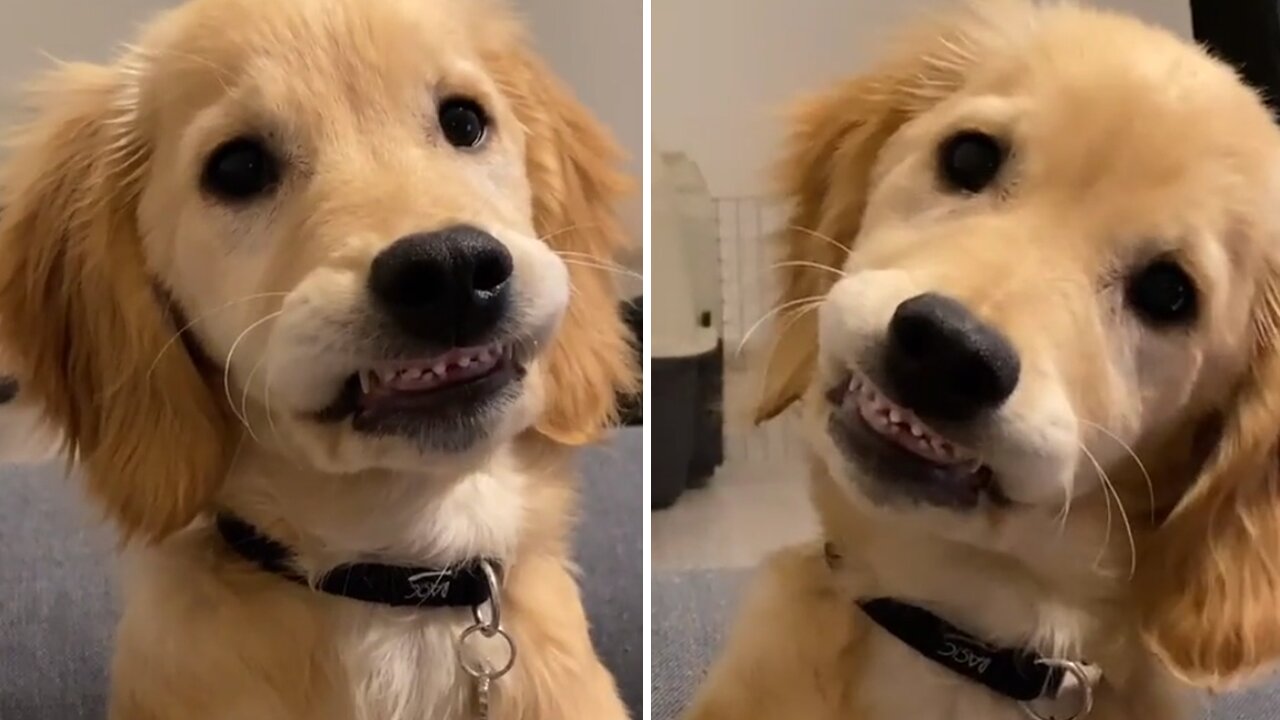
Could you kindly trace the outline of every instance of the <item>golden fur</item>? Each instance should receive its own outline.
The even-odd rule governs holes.
[[[292,546],[309,575],[371,553],[425,566],[490,553],[506,561],[505,621],[520,647],[516,669],[497,685],[495,718],[622,718],[626,713],[591,647],[566,544],[575,507],[568,451],[597,438],[613,421],[615,395],[632,387],[635,376],[607,265],[628,246],[611,207],[626,183],[615,169],[618,154],[605,132],[533,56],[520,30],[498,3],[456,0],[194,0],[160,17],[115,64],[63,66],[36,89],[35,119],[19,133],[0,188],[0,310],[3,336],[96,499],[121,529],[129,575],[113,673],[112,720],[163,718],[354,719],[469,717],[470,687],[451,648],[470,613],[445,611],[405,614],[322,596],[249,568],[223,548],[207,521],[212,510],[232,509]],[[529,371],[522,396],[479,446],[462,454],[428,450],[399,439],[357,437],[346,424],[320,425],[310,419],[331,389],[329,350],[350,350],[354,339],[333,329],[358,306],[371,258],[398,237],[460,221],[484,226],[512,250],[528,310],[563,319]],[[250,129],[286,144],[294,164],[268,216],[211,208],[198,189],[199,163],[215,144]],[[433,104],[447,92],[468,92],[484,102],[498,129],[482,155],[464,156],[439,143]]]
[[[780,179],[793,208],[782,243],[787,263],[757,419],[762,422],[797,404],[811,451],[811,488],[825,537],[844,557],[829,569],[819,546],[787,550],[767,562],[734,634],[689,716],[693,720],[1019,718],[1018,706],[934,666],[867,622],[854,607],[856,599],[888,595],[924,604],[982,638],[1100,664],[1103,674],[1092,719],[1179,718],[1196,713],[1188,687],[1226,688],[1248,679],[1280,655],[1280,336],[1280,137],[1263,103],[1229,69],[1191,45],[1130,18],[1062,3],[1041,7],[1011,0],[974,5],[923,25],[870,72],[831,89],[799,107]],[[1022,379],[1003,409],[983,427],[957,429],[992,465],[1013,505],[985,504],[966,512],[875,501],[862,490],[879,481],[847,459],[827,431],[833,404],[824,396],[871,357],[898,302],[927,290],[954,296],[1009,338],[1022,358]],[[1201,315],[1190,329],[1144,328],[1124,306],[1122,278],[1133,264],[1162,251],[1185,263],[1199,288]],[[1009,138],[1013,149],[998,188],[970,197],[946,193],[933,182],[935,149],[947,132],[975,128]]]

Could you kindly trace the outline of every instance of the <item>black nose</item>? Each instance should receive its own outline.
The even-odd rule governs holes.
[[[462,347],[483,343],[501,323],[508,310],[513,263],[510,253],[496,238],[474,227],[456,226],[444,230],[407,236],[395,242],[373,259],[368,288],[379,305],[405,333],[439,346]]]
[[[969,420],[982,412],[997,408],[1011,395],[1017,385],[1020,372],[1020,358],[1011,343],[997,330],[984,323],[959,302],[946,296],[930,293],[911,298],[898,306],[889,325],[886,362],[889,381],[899,400],[922,416],[954,421]]]

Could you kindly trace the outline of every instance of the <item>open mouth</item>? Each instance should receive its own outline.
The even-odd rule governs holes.
[[[855,372],[849,381],[834,388],[829,397],[837,407],[830,420],[829,431],[842,451],[858,461],[873,478],[878,491],[911,498],[929,504],[963,508],[974,507],[984,495],[1000,502],[1003,497],[995,483],[991,469],[984,464],[978,453],[938,433],[909,409],[896,403],[865,376]]]
[[[861,417],[870,429],[886,440],[930,463],[941,466],[965,469],[975,473],[981,466],[981,461],[975,452],[962,447],[935,432],[910,410],[896,404],[864,377],[855,373],[848,386],[847,395],[854,403]]]
[[[422,438],[451,447],[463,447],[484,434],[487,417],[517,395],[516,389],[525,372],[520,344],[513,341],[502,341],[479,347],[457,348],[437,355],[381,361],[349,375],[331,404],[315,416],[321,422],[340,422],[349,418],[356,431],[378,435],[394,434]]]

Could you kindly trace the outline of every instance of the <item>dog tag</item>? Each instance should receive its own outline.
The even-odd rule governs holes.
[[[486,675],[479,675],[474,678],[475,708],[476,706],[476,720],[490,720],[490,693],[491,679]]]
[[[489,630],[481,623],[464,630],[459,643],[459,657],[463,671],[472,678],[476,720],[490,720],[491,698],[494,683],[506,675],[514,665],[516,652],[514,643],[510,636],[500,628]],[[486,637],[486,632],[492,633]]]

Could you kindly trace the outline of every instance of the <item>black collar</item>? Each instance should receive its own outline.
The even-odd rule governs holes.
[[[883,629],[927,659],[998,694],[1023,704],[1034,718],[1083,717],[1092,705],[1092,687],[1101,675],[1097,667],[1085,663],[1046,657],[1026,648],[1005,648],[988,643],[961,629],[928,610],[893,598],[882,597],[862,600],[857,603],[865,615]],[[1068,688],[1078,695],[1078,702],[1067,702],[1075,711],[1067,716],[1040,712],[1037,708],[1043,701],[1068,700]],[[827,564],[834,569],[842,559],[832,544],[826,544],[825,551]]]
[[[228,546],[239,555],[265,571],[328,594],[391,607],[478,607],[491,600],[491,584],[496,585],[498,563],[487,560],[475,560],[441,569],[369,563],[355,563],[340,565],[327,572],[313,584],[293,565],[294,553],[285,545],[261,533],[252,525],[232,515],[219,514],[216,519],[217,530]],[[488,568],[494,568],[495,577],[490,578]]]
[[[859,606],[866,615],[882,628],[926,658],[950,670],[1013,700],[1024,702],[1055,696],[1066,678],[1067,671],[1062,666],[1026,649],[997,647],[981,641],[925,609],[889,598],[877,598],[858,602]]]

